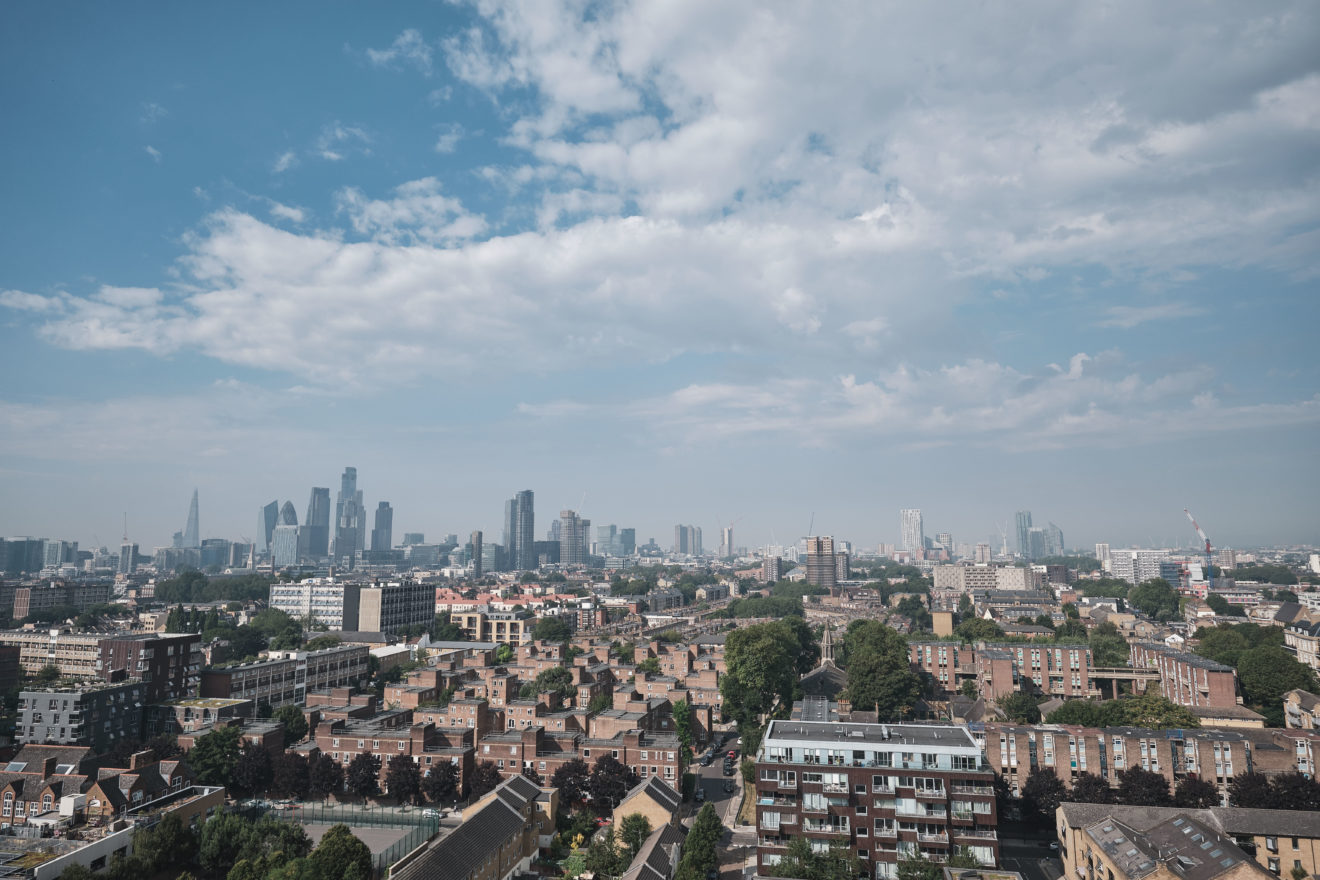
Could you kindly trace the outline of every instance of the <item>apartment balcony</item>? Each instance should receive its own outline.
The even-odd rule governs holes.
[[[992,841],[997,840],[997,832],[991,829],[962,829],[954,828],[954,835],[959,839],[982,840],[987,840]]]
[[[887,784],[883,785],[877,785],[873,784],[871,788],[872,793],[892,795],[896,792],[893,786]]]
[[[981,785],[953,784],[950,788],[953,794],[976,795],[994,795],[994,790],[992,785]]]
[[[826,793],[834,793],[847,794],[849,790],[847,783],[822,783],[822,791]]]
[[[949,837],[947,833],[918,833],[917,837],[918,843],[942,844],[947,845],[949,841]]]
[[[803,823],[803,830],[806,832],[831,834],[846,835],[850,834],[850,826],[846,825],[837,825],[826,822],[818,822],[809,820]]]
[[[777,837],[760,837],[758,840],[758,846],[774,848],[785,848],[789,842],[787,838]]]
[[[897,827],[892,828],[887,828],[873,829],[871,833],[875,837],[880,838],[897,839]]]
[[[904,807],[896,807],[896,815],[907,818],[934,819],[944,821],[947,819],[947,813],[944,809],[936,810],[915,809]]]
[[[948,793],[943,789],[935,790],[915,790],[915,798],[927,800],[937,800],[942,801],[946,799]]]

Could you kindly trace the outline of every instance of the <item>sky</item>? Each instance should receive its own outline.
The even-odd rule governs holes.
[[[675,522],[700,525],[710,546],[729,522],[740,546],[829,533],[865,548],[899,539],[899,508],[922,507],[928,532],[994,543],[1019,508],[1062,527],[1067,545],[1191,545],[1188,506],[1218,546],[1320,542],[1314,501],[1320,488],[1320,6],[1309,2],[1011,3],[584,2],[85,4],[16,0],[0,5],[0,417],[0,534],[59,537],[116,546],[124,529],[145,547],[167,544],[198,488],[203,536],[249,537],[259,504],[292,498],[302,517],[311,485],[337,488],[342,467],[356,465],[368,508],[391,501],[396,532],[500,534],[503,501],[524,487],[536,491],[538,535],[563,507],[669,545]]]

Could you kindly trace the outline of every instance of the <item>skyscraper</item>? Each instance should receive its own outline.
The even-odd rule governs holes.
[[[674,552],[679,555],[688,555],[697,556],[702,555],[702,530],[698,527],[687,525],[675,525]]]
[[[1016,512],[1016,530],[1019,555],[1025,558],[1030,558],[1030,531],[1032,527],[1032,515],[1030,510],[1021,510]]]
[[[481,578],[483,575],[483,533],[479,530],[471,532],[470,541],[470,550],[472,561],[474,578]]]
[[[720,558],[729,558],[734,556],[733,541],[733,529],[731,525],[721,529],[721,541],[719,553]]]
[[[534,530],[535,523],[534,510],[534,494],[532,490],[521,490],[515,497],[515,515],[513,535],[514,543],[509,549],[509,557],[516,569],[521,570],[535,569],[538,562],[534,546],[535,541]]]
[[[628,557],[635,555],[636,551],[636,537],[635,528],[622,528],[619,532],[618,542],[619,546],[619,556]]]
[[[832,537],[807,537],[806,582],[816,586],[832,589],[837,586],[837,569],[834,550],[834,542]]]
[[[517,568],[517,540],[516,531],[517,509],[517,497],[504,501],[503,543],[510,568]]]
[[[185,548],[199,548],[201,544],[200,539],[198,490],[194,488],[185,527],[183,532],[181,546]]]
[[[271,551],[272,561],[275,566],[297,565],[298,561],[298,529],[296,511],[291,501],[286,501],[280,510],[279,521],[274,530]]]
[[[311,491],[303,528],[307,534],[304,542],[308,556],[315,559],[323,559],[329,555],[329,543],[331,510],[330,505],[330,491],[328,487],[313,487]]]
[[[924,551],[925,547],[924,529],[922,513],[920,509],[901,509],[901,538],[903,549],[913,552]]]
[[[357,489],[357,475],[355,467],[346,467],[341,478],[341,487],[336,504],[336,528],[334,552],[336,557],[351,557],[358,551],[363,550],[365,538],[365,518],[362,492]]]
[[[264,554],[269,551],[274,531],[278,521],[279,507],[278,501],[274,500],[259,509],[257,531],[254,540],[255,552]]]
[[[389,551],[392,546],[392,527],[393,511],[391,505],[385,501],[380,501],[375,513],[374,526],[371,539],[371,551],[376,552]]]
[[[587,562],[586,543],[588,538],[589,522],[580,518],[574,510],[562,510],[559,521],[560,563],[566,565],[581,565]]]

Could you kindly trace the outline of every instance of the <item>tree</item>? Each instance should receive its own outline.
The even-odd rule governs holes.
[[[658,675],[661,671],[660,664],[658,658],[653,657],[649,657],[636,664],[636,672],[639,674],[647,674]]]
[[[1168,780],[1161,774],[1138,767],[1131,767],[1118,773],[1119,786],[1117,792],[1117,801],[1122,804],[1132,806],[1171,806]]]
[[[691,725],[692,717],[691,707],[686,700],[680,700],[672,704],[672,715],[679,740],[685,757],[689,754],[693,743],[692,729]]]
[[[432,803],[438,803],[454,800],[457,794],[458,776],[458,769],[456,765],[449,761],[442,760],[432,766],[430,770],[422,780],[422,790],[427,799]]]
[[[398,755],[391,757],[386,774],[386,787],[389,794],[397,799],[400,803],[421,803],[421,774],[414,760],[409,755]]]
[[[955,633],[966,642],[1001,639],[1005,637],[1004,631],[994,621],[976,617],[972,617],[960,623],[955,629]]]
[[[240,755],[241,730],[237,727],[227,726],[216,730],[199,738],[188,756],[188,764],[197,776],[198,782],[207,785],[218,785],[229,787],[233,785],[233,774]]]
[[[652,830],[649,820],[643,815],[639,813],[633,813],[623,817],[618,827],[617,832],[620,842],[629,850],[628,862],[636,856]]]
[[[897,868],[897,880],[939,880],[943,876],[940,865],[925,859],[914,857],[900,859]]]
[[[310,763],[307,757],[296,751],[287,751],[276,754],[272,759],[272,777],[270,791],[280,797],[290,797],[302,800],[308,797],[310,790]]]
[[[559,790],[561,798],[567,805],[578,804],[584,802],[589,783],[591,771],[588,765],[581,758],[575,758],[557,768],[551,778],[551,785]]]
[[[603,840],[594,840],[589,846],[585,855],[585,868],[598,877],[617,877],[625,871],[628,865],[625,855],[616,844],[612,835]]]
[[[271,754],[266,748],[254,745],[242,752],[234,767],[232,778],[234,786],[244,792],[254,795],[266,792],[271,782]]]
[[[608,693],[601,693],[592,697],[588,705],[588,712],[594,715],[612,707],[612,696]]]
[[[62,677],[58,666],[49,664],[42,667],[33,677],[33,682],[37,685],[50,685],[57,681]]]
[[[1052,816],[1060,803],[1066,799],[1066,788],[1052,768],[1037,766],[1031,770],[1022,787],[1023,808],[1046,817]]]
[[[91,870],[85,866],[77,863],[72,863],[63,869],[59,876],[59,880],[92,880],[93,874]]]
[[[728,634],[725,651],[727,672],[719,682],[726,712],[734,716],[741,729],[757,726],[761,715],[768,713],[780,705],[791,705],[797,685],[796,663],[799,646],[794,633],[777,621],[740,628]]]
[[[380,758],[368,752],[358,753],[350,762],[345,773],[345,787],[349,793],[358,797],[365,798],[379,794],[379,777],[381,766]]]
[[[1173,805],[1178,807],[1191,808],[1206,808],[1220,805],[1220,799],[1218,790],[1214,784],[1206,780],[1188,776],[1180,779],[1174,790],[1173,797]]]
[[[515,655],[514,649],[508,644],[501,643],[496,647],[495,654],[495,661],[497,665],[501,665],[509,663],[514,659]]]
[[[1113,714],[1109,726],[1128,726],[1152,729],[1192,729],[1201,727],[1199,719],[1187,708],[1176,704],[1153,691],[1148,691],[1143,695],[1102,704]]]
[[[1034,724],[1039,723],[1040,719],[1039,705],[1033,697],[1025,693],[1018,691],[1003,695],[996,701],[999,708],[1003,711],[1010,722],[1018,724]]]
[[[1295,772],[1274,777],[1271,781],[1274,808],[1301,811],[1320,811],[1320,782]]]
[[[569,669],[562,666],[555,666],[546,669],[537,675],[535,680],[523,686],[522,691],[526,692],[530,689],[530,694],[519,694],[525,699],[530,699],[543,692],[548,692],[566,698],[573,696],[576,692],[576,686],[573,681],[573,676]]]
[[[572,637],[572,631],[568,624],[561,618],[550,616],[538,618],[533,627],[533,634],[535,639],[539,641],[547,641],[561,643]]]
[[[1082,772],[1073,780],[1072,789],[1065,800],[1084,803],[1108,804],[1113,802],[1113,792],[1108,782],[1097,774],[1086,772]]]
[[[975,679],[969,678],[963,680],[959,687],[959,692],[962,696],[973,700],[979,698],[979,687]]]
[[[595,762],[588,785],[593,802],[599,807],[606,805],[613,809],[626,793],[639,782],[639,777],[629,768],[610,755],[603,755]]]
[[[1093,665],[1100,667],[1121,667],[1127,664],[1130,651],[1128,643],[1111,622],[1106,621],[1094,629],[1089,635],[1089,643],[1092,653]]]
[[[1089,727],[1096,727],[1107,726],[1106,713],[1102,705],[1091,701],[1078,699],[1068,701],[1048,714],[1046,719],[1047,723],[1075,725]]]
[[[850,623],[842,641],[842,664],[848,673],[847,693],[855,710],[876,710],[881,721],[897,720],[908,714],[920,697],[920,679],[910,668],[906,639],[881,621],[859,620]]]
[[[1229,799],[1232,806],[1247,808],[1273,808],[1273,792],[1268,777],[1256,772],[1236,773],[1229,784]]]
[[[716,847],[724,829],[711,803],[706,803],[694,820],[684,844],[678,870],[676,874],[676,880],[705,880],[707,872],[718,868],[718,859]]]
[[[472,774],[469,786],[472,799],[479,799],[497,787],[501,781],[501,776],[493,761],[487,760],[479,763],[475,768]]]
[[[273,718],[281,724],[284,729],[284,736],[286,745],[290,745],[301,741],[308,734],[308,725],[301,709],[294,705],[282,706],[274,712]]]
[[[1242,652],[1237,665],[1238,675],[1246,701],[1266,716],[1268,726],[1282,727],[1282,698],[1284,693],[1293,689],[1302,689],[1314,692],[1317,688],[1315,676],[1308,667],[1298,661],[1283,648],[1275,646],[1260,646]]]
[[[433,641],[466,641],[466,635],[461,628],[452,622],[450,611],[436,614],[429,634]]]
[[[965,592],[960,595],[957,608],[957,612],[960,618],[964,618],[974,614],[975,610],[974,605],[968,593]]]
[[[322,800],[331,795],[337,794],[343,790],[344,775],[342,766],[327,754],[320,754],[309,763],[309,797],[316,800]]]
[[[168,812],[154,827],[137,831],[133,836],[133,850],[135,855],[142,859],[148,873],[157,873],[183,862],[196,852],[198,844],[197,837],[190,827],[184,823],[176,812]]]
[[[368,880],[373,874],[373,863],[370,848],[354,835],[346,824],[336,824],[326,831],[310,857],[319,878],[360,878]]]
[[[1127,597],[1128,602],[1144,614],[1157,620],[1166,621],[1176,617],[1179,609],[1178,594],[1168,582],[1161,578],[1153,578],[1131,588]]]

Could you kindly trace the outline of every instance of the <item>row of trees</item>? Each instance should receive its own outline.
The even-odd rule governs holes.
[[[1065,724],[1089,727],[1133,727],[1151,729],[1179,729],[1200,728],[1200,720],[1189,710],[1151,691],[1142,695],[1103,702],[1080,700],[1069,701],[1048,715],[1046,721],[1052,724]]]
[[[133,833],[133,855],[114,859],[106,872],[94,874],[83,865],[72,865],[62,872],[59,880],[90,880],[93,876],[110,880],[139,880],[143,877],[177,876],[182,880],[193,880],[192,868],[228,880],[369,880],[374,872],[370,849],[343,824],[330,827],[315,848],[301,825],[268,818],[253,819],[236,812],[220,812],[194,832],[174,813],[166,814],[156,826]]]
[[[168,604],[181,603],[203,603],[233,600],[243,602],[254,600],[266,601],[269,597],[270,579],[257,573],[211,579],[198,570],[186,570],[178,573],[175,577],[161,581],[155,586],[155,598]]]
[[[1162,774],[1136,766],[1117,773],[1118,787],[1114,788],[1100,775],[1087,772],[1079,773],[1069,790],[1052,768],[1035,767],[1023,783],[1021,800],[1024,811],[1049,817],[1063,801],[1087,803],[1189,808],[1206,808],[1221,805],[1219,789],[1208,780],[1190,776],[1180,779],[1171,791],[1168,781]],[[1297,773],[1268,777],[1258,773],[1237,774],[1228,786],[1229,804],[1240,807],[1308,811],[1320,810],[1320,782]]]
[[[719,680],[725,714],[732,716],[738,725],[745,753],[753,754],[759,745],[762,717],[787,712],[800,691],[799,682],[802,675],[814,668],[819,658],[819,646],[802,616],[790,615],[780,620],[739,628],[728,634],[725,646],[726,674]]]
[[[629,768],[610,755],[601,755],[591,767],[580,758],[567,762],[556,769],[549,783],[559,790],[561,801],[570,806],[582,806],[590,802],[602,811],[611,810],[629,790],[640,782],[640,777]]]

